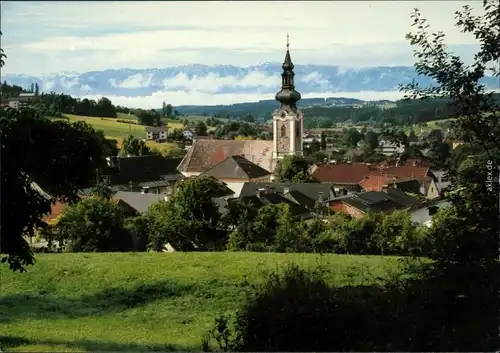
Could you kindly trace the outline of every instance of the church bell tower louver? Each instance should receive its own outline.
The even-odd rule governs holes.
[[[303,152],[303,112],[297,108],[296,104],[301,98],[301,94],[295,90],[294,79],[295,74],[293,73],[294,66],[291,59],[289,48],[289,36],[287,35],[286,53],[282,67],[283,71],[281,75],[282,79],[281,89],[276,95],[275,99],[280,102],[280,107],[273,112],[273,140],[274,144],[273,159],[281,159],[287,155],[297,155],[302,156]]]

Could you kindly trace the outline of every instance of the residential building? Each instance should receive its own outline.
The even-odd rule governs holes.
[[[338,194],[346,194],[349,192],[358,192],[362,190],[359,184],[365,177],[365,176],[370,174],[371,168],[367,163],[341,163],[339,164],[331,164],[313,165],[310,169],[311,176],[316,180],[322,183],[329,183],[334,185],[335,192]]]
[[[410,212],[411,219],[412,221],[424,226],[430,227],[432,224],[432,220],[433,214],[431,214],[429,209],[429,205],[427,205],[418,208]],[[439,209],[450,206],[451,204],[447,201],[438,201],[438,202],[430,206],[434,206],[438,209]]]
[[[209,169],[200,175],[200,177],[205,176],[211,176],[225,183],[235,194],[239,194],[243,186],[247,182],[267,182],[271,181],[271,172],[261,167],[242,156],[234,155],[227,158],[223,161]]]
[[[165,141],[168,137],[168,126],[163,126],[155,127],[151,126],[147,126],[145,127],[146,135],[146,139],[148,140],[152,140],[156,141],[160,140],[161,141]]]
[[[300,219],[305,220],[310,219],[314,217],[314,212],[299,204],[293,201],[286,197],[282,194],[277,192],[271,188],[260,187],[252,194],[247,194],[246,190],[240,194],[238,199],[246,203],[251,203],[257,207],[261,207],[265,205],[275,205],[284,204],[289,206],[292,216],[296,217]],[[229,202],[233,202],[230,199]]]
[[[146,155],[144,156],[118,157],[113,157],[108,159],[109,166],[106,170],[102,171],[101,179],[110,185],[114,186],[120,190],[135,191],[143,191],[149,193],[163,194],[174,190],[176,182],[185,178],[176,168],[181,160],[180,158],[167,158],[160,155]]]
[[[8,105],[13,108],[17,108],[25,106],[32,103],[36,100],[37,96],[36,93],[22,93],[17,97],[8,98]]]
[[[382,154],[389,156],[395,155],[397,154],[401,154],[405,152],[405,147],[403,144],[399,144],[396,142],[389,140],[382,139],[379,143],[379,147],[381,150]]]
[[[168,198],[168,196],[163,194],[148,193],[136,192],[123,191],[119,191],[113,196],[116,198],[121,200],[129,205],[133,210],[139,214],[143,214],[147,212],[150,206],[160,201],[166,201]]]
[[[299,205],[311,211],[314,211],[318,202],[327,205],[329,201],[336,198],[337,196],[334,189],[334,185],[326,183],[245,183],[239,194],[235,194],[235,197],[244,197],[254,195],[256,194],[258,190],[264,189],[270,192],[278,194]]]
[[[397,189],[392,188],[382,191],[372,191],[360,193],[355,195],[334,200],[330,204],[330,209],[334,212],[344,212],[355,218],[363,217],[367,213],[390,213],[396,210],[410,210],[413,208],[418,206],[421,202],[418,198],[413,197]]]
[[[191,140],[196,136],[194,129],[186,128],[185,128],[182,133],[185,138]]]

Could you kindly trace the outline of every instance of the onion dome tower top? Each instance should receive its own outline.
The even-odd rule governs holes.
[[[282,82],[281,89],[276,95],[275,99],[281,103],[280,108],[287,110],[289,109],[294,110],[298,109],[297,108],[295,103],[301,99],[301,94],[295,90],[294,81],[294,77],[295,75],[293,71],[294,67],[290,54],[289,49],[289,36],[287,33],[287,41],[286,46],[287,48],[285,58],[282,66],[283,72],[281,75],[282,77]]]

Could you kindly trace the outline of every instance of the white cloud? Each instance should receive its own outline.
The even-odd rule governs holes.
[[[137,88],[148,87],[152,82],[152,75],[144,75],[139,73],[129,77],[123,81],[116,87],[127,88]]]
[[[159,108],[162,101],[171,102],[174,106],[187,105],[207,105],[230,104],[246,102],[256,102],[260,100],[273,99],[273,95],[265,94],[215,94],[196,91],[159,91],[148,96],[136,97],[114,96],[107,96],[115,105],[147,109]],[[385,99],[394,100],[404,97],[402,92],[380,92],[366,91],[364,92],[328,92],[305,94],[302,95],[303,98],[341,97],[356,98],[366,100],[381,100]],[[98,100],[101,96],[88,96],[86,97]],[[277,108],[280,103],[276,102]]]
[[[329,85],[329,81],[322,75],[316,71],[314,71],[300,79],[298,80],[308,83],[314,83],[318,85],[322,88],[327,88]]]
[[[275,87],[279,81],[275,76],[267,76],[260,72],[251,72],[243,77],[227,76],[221,77],[221,76],[211,73],[205,76],[196,76],[189,78],[185,73],[180,73],[172,78],[168,78],[162,81],[163,87],[167,90],[183,90],[207,93],[214,93],[220,91],[222,88],[229,87],[234,89],[241,88],[261,86],[266,87]]]
[[[375,65],[407,65],[411,60],[411,50],[403,36],[410,30],[411,21],[408,14],[417,6],[435,29],[447,32],[447,44],[464,44],[473,43],[470,36],[462,35],[454,26],[454,11],[467,3],[459,1],[413,1],[391,2],[356,1],[316,2],[310,1],[280,2],[196,2],[124,2],[72,2],[70,6],[62,2],[7,2],[3,5],[2,40],[8,59],[3,73],[74,71],[80,72],[110,68],[132,67],[143,68],[194,63],[246,65],[262,62],[282,60],[286,31],[291,33],[291,46],[297,63],[336,64],[358,66]]]

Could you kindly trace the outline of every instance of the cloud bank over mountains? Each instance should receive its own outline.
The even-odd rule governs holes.
[[[159,69],[126,69],[97,71],[82,73],[63,73],[43,76],[7,75],[3,77],[9,83],[20,85],[27,88],[33,82],[38,82],[44,92],[52,91],[69,94],[79,97],[108,97],[116,104],[145,108],[160,107],[162,100],[175,105],[211,105],[255,101],[263,99],[273,99],[281,84],[281,63],[268,63],[246,67],[239,67],[228,65],[209,66],[205,65],[189,65]],[[313,65],[295,65],[295,86],[304,97],[330,97],[341,96],[369,100],[388,99],[392,100],[401,98],[404,94],[398,91],[399,84],[407,84],[414,78],[423,85],[429,85],[433,82],[426,77],[418,77],[412,67],[389,67],[349,68],[337,66]],[[483,82],[492,89],[497,88],[497,79],[488,78]]]

